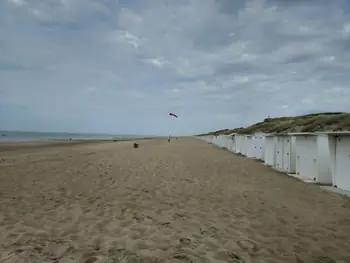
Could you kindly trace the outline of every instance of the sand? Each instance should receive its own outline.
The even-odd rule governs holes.
[[[134,150],[132,142],[89,143],[44,147],[16,147],[0,153],[0,263],[29,262],[83,263],[120,262],[329,262],[350,262],[350,199],[324,190],[315,185],[306,184],[273,170],[254,160],[239,156],[194,138],[183,138],[169,143],[165,140],[140,140],[140,148]]]

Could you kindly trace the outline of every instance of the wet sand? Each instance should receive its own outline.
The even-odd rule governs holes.
[[[134,149],[131,142],[88,143],[56,146],[21,148],[0,151],[0,263],[35,262],[77,263],[112,262],[327,262],[350,262],[350,199],[324,190],[315,185],[306,184],[277,172],[254,160],[235,155],[227,151],[193,138],[183,138],[169,143],[165,140],[140,140],[140,149]]]

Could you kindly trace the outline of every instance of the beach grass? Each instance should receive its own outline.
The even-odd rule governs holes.
[[[350,130],[350,113],[342,112],[327,112],[323,113],[318,113],[299,116],[284,117],[274,118],[267,118],[261,122],[259,122],[247,127],[236,128],[220,130],[200,135],[210,135],[229,134],[233,133],[244,134],[251,134],[256,132],[275,133],[302,132],[330,131],[335,131]]]

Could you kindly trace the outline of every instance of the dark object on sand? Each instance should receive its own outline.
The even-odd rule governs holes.
[[[134,143],[133,146],[134,148],[138,148],[138,143]]]
[[[70,142],[72,139],[73,138],[69,138]]]
[[[168,138],[168,142],[170,142],[170,138]]]

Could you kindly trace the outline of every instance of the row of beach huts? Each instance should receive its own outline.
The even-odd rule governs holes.
[[[338,132],[295,133],[279,134],[275,134],[257,133],[249,135],[240,134],[201,136],[200,138],[215,145],[226,149],[235,153],[260,160],[267,165],[297,178],[305,182],[333,186],[346,192],[350,191],[350,131],[342,131]]]

